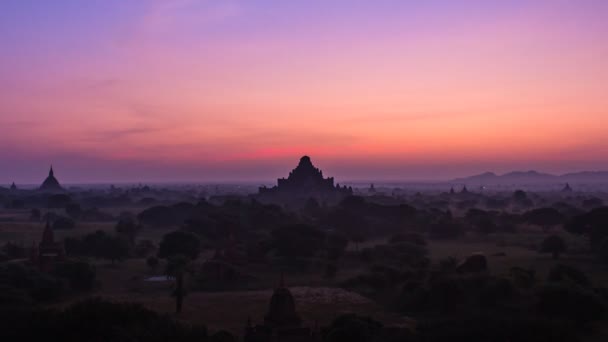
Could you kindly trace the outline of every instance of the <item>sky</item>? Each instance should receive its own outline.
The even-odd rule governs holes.
[[[53,163],[57,177],[65,182],[178,181],[267,181],[286,175],[306,153],[327,174],[339,180],[438,180],[490,171],[535,170],[557,173],[585,170],[608,170],[608,0],[423,0],[305,0],[163,0],[0,0],[0,184],[41,182]]]

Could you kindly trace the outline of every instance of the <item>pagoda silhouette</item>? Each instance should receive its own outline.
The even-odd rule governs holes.
[[[297,167],[290,172],[287,178],[278,178],[277,185],[271,188],[263,187],[259,188],[259,196],[265,199],[269,199],[273,200],[280,199],[303,199],[314,198],[331,200],[332,199],[339,199],[345,196],[352,195],[352,188],[338,185],[334,185],[334,177],[324,178],[323,172],[314,166],[309,156],[302,156]]]
[[[55,178],[54,174],[53,167],[51,166],[47,177],[42,184],[39,189],[40,191],[49,192],[61,192],[64,190],[57,179]]]

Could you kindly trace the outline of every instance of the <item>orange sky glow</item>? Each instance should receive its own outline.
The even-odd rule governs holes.
[[[52,162],[67,181],[271,180],[293,168],[301,155],[308,154],[318,166],[339,179],[441,179],[488,171],[504,172],[519,169],[559,172],[608,169],[608,3],[601,1],[508,1],[500,5],[485,1],[425,1],[415,5],[406,2],[314,1],[294,4],[278,1],[185,0],[140,2],[101,1],[84,8],[74,1],[38,2],[8,1],[0,4],[0,43],[5,47],[0,56],[0,155],[5,162],[0,171],[0,183],[37,181]]]

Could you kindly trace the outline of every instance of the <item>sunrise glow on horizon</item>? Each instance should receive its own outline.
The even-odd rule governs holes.
[[[585,170],[608,170],[608,2],[597,0],[481,1],[468,0],[392,1],[283,1],[189,0],[123,1],[119,0],[65,1],[8,0],[0,2],[0,184],[38,181],[54,163],[59,177],[68,182],[152,180],[161,181],[267,180],[286,175],[303,155],[310,155],[315,164],[339,180],[374,179],[445,179],[487,171],[536,170],[557,173]]]

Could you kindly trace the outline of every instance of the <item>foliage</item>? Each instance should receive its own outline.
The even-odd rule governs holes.
[[[548,283],[539,290],[539,302],[538,306],[541,313],[550,317],[564,318],[575,322],[582,323],[601,318],[604,314],[606,309],[602,300],[592,290],[571,284]]]
[[[289,225],[276,229],[272,233],[274,249],[277,251],[277,254],[292,261],[299,258],[304,258],[312,256],[323,247],[325,239],[324,233],[312,226],[304,224],[297,224],[293,225]]]
[[[66,205],[65,210],[66,214],[71,218],[74,219],[79,219],[82,214],[82,209],[79,203],[70,203]]]
[[[146,239],[145,240],[141,240],[135,245],[134,252],[137,257],[146,257],[153,253],[156,249],[156,248],[155,244],[150,240]]]
[[[17,263],[7,263],[0,266],[0,286],[14,290],[13,293],[21,296],[25,295],[27,300],[38,301],[46,301],[55,299],[62,295],[65,291],[64,282],[60,279],[41,272],[35,268]],[[9,300],[7,297],[5,300]]]
[[[67,279],[72,290],[82,291],[85,290],[91,290],[95,284],[96,270],[94,266],[84,261],[78,260],[71,261],[70,260],[62,262],[56,263],[53,268],[52,274],[58,277]]]
[[[142,223],[146,225],[161,227],[165,226],[170,226],[175,225],[179,223],[176,216],[175,212],[171,207],[163,206],[154,206],[143,211],[137,216],[138,220]]]
[[[564,223],[565,218],[557,209],[548,207],[549,208],[542,208],[534,209],[523,214],[522,218],[525,222],[542,227],[545,230],[557,225]]]
[[[544,239],[541,245],[540,252],[543,253],[551,253],[554,259],[559,258],[559,255],[565,252],[567,248],[565,241],[560,237],[556,235],[551,235]]]
[[[369,342],[379,333],[382,327],[382,324],[368,317],[364,317],[353,314],[347,314],[339,317],[334,320],[328,330],[325,340],[331,342]]]
[[[39,341],[52,339],[58,341],[139,341],[162,342],[166,341],[185,342],[203,342],[208,341],[207,332],[204,327],[191,325],[177,321],[165,315],[161,315],[138,304],[124,303],[115,303],[95,298],[79,302],[68,307],[63,310],[31,310],[9,311],[0,312],[0,320],[12,329],[0,329],[0,339],[4,341]]]
[[[159,259],[155,257],[151,256],[146,259],[146,264],[152,269],[156,269],[159,265]]]
[[[54,221],[52,225],[53,229],[56,230],[67,230],[74,229],[75,225],[75,223],[72,219],[65,217],[61,216],[54,220]]]
[[[163,236],[159,246],[158,256],[161,258],[169,258],[173,256],[182,255],[186,256],[192,259],[196,259],[201,250],[199,238],[194,234],[184,231],[174,231]]]
[[[135,239],[137,235],[142,228],[141,225],[137,224],[134,220],[127,219],[127,220],[119,220],[115,227],[115,232],[120,235],[125,237],[131,244],[135,244]]]

